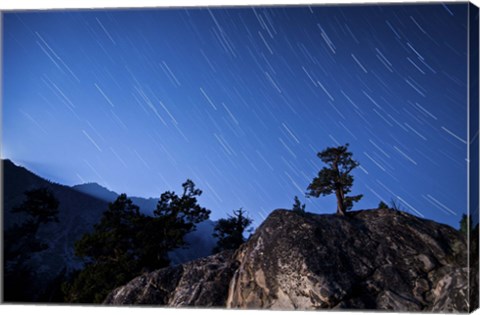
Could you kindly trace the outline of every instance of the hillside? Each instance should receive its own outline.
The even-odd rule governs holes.
[[[3,193],[4,229],[8,229],[23,219],[21,215],[11,212],[12,208],[21,204],[24,199],[24,192],[33,189],[43,187],[49,188],[54,194],[59,201],[59,223],[49,223],[41,227],[39,233],[41,238],[47,241],[50,247],[49,250],[39,254],[44,258],[36,257],[34,259],[48,259],[49,263],[45,263],[45,273],[53,273],[62,269],[64,264],[69,268],[75,266],[75,259],[73,253],[73,242],[81,236],[85,232],[90,230],[95,223],[99,221],[102,213],[107,208],[108,202],[78,191],[74,190],[70,187],[54,183],[44,179],[24,168],[16,165],[12,162],[8,160],[3,160],[3,180],[4,178]]]
[[[30,292],[25,294],[31,297],[32,301],[48,299],[51,292],[47,292],[50,283],[64,272],[68,273],[81,265],[79,260],[74,256],[74,242],[87,232],[91,230],[94,224],[98,222],[103,211],[107,208],[108,202],[74,190],[67,186],[52,183],[42,178],[22,167],[17,166],[9,160],[3,160],[3,206],[4,230],[11,228],[16,224],[22,222],[24,218],[21,214],[11,212],[12,208],[21,204],[24,199],[24,191],[42,187],[49,188],[59,201],[59,223],[49,223],[40,227],[39,238],[50,246],[46,250],[32,255],[28,263],[36,273],[30,288],[24,288]]]
[[[468,310],[467,300],[468,290],[467,246],[465,238],[454,228],[397,211],[374,209],[352,212],[346,217],[330,215],[299,214],[284,210],[276,210],[267,218],[248,241],[236,252],[225,252],[178,266],[163,269],[137,277],[125,286],[116,289],[106,299],[105,304],[145,304],[179,306],[221,307],[251,309],[373,309],[406,311],[464,312]]]
[[[196,225],[196,230],[186,235],[185,240],[187,243],[193,245],[186,248],[179,248],[169,253],[169,257],[173,264],[178,264],[187,262],[200,257],[208,256],[212,251],[216,243],[216,239],[212,236],[215,222],[207,220]],[[118,196],[118,194],[103,187],[96,183],[85,183],[87,184],[76,185],[72,187],[75,190],[108,202],[114,201]],[[158,202],[158,198],[149,198],[133,197],[129,196],[129,197],[135,205],[139,206],[141,212],[147,215],[153,215],[153,211],[156,207]]]
[[[94,224],[98,223],[102,214],[108,207],[108,203],[114,201],[119,195],[95,183],[82,184],[71,187],[54,183],[40,177],[23,167],[18,166],[9,160],[2,160],[3,170],[3,211],[4,231],[22,222],[24,218],[22,214],[11,212],[12,208],[21,204],[24,199],[24,192],[35,188],[46,187],[52,191],[59,202],[59,223],[51,223],[41,226],[38,235],[42,242],[48,243],[49,249],[33,254],[28,263],[35,272],[35,278],[25,293],[29,298],[25,302],[41,301],[48,302],[55,289],[51,289],[51,284],[64,274],[81,267],[81,262],[74,254],[74,243],[84,234],[92,230]],[[212,235],[214,223],[208,220],[197,225],[198,231],[192,232],[186,236],[186,241],[190,244],[190,248],[178,249],[169,254],[173,264],[177,264],[209,255],[216,242]],[[132,201],[139,206],[145,214],[151,214],[158,200],[154,198],[147,198],[132,197]]]

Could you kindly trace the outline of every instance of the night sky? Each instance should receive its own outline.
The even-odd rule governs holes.
[[[336,209],[334,196],[305,199],[306,188],[324,164],[315,155],[326,147],[349,143],[354,157],[362,166],[354,170],[353,194],[361,193],[365,196],[353,209],[375,208],[381,199],[388,203],[394,199],[405,211],[457,227],[461,214],[467,212],[467,4],[403,5],[265,7],[19,12],[5,13],[3,17],[3,66],[2,155],[46,178],[67,185],[96,182],[116,192],[133,196],[158,197],[166,190],[180,191],[183,182],[190,177],[203,192],[199,203],[212,210],[212,219],[217,219],[242,206],[258,225],[275,208],[291,208],[295,194],[307,204],[306,211],[318,213],[333,213]]]

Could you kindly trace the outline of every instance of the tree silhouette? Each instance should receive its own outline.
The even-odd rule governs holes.
[[[299,213],[305,213],[305,204],[302,204],[299,199],[298,196],[295,196],[294,199],[294,203],[292,209],[292,211]]]
[[[115,202],[109,204],[108,210],[104,212],[100,223],[94,226],[93,232],[85,234],[75,245],[76,255],[82,258],[85,263],[85,268],[74,275],[69,283],[65,283],[63,287],[67,302],[96,303],[101,303],[113,289],[126,283],[143,272],[149,271],[165,267],[171,264],[167,254],[172,250],[186,245],[184,238],[186,234],[194,230],[196,224],[208,219],[210,211],[198,205],[196,197],[201,195],[201,190],[195,188],[193,181],[187,180],[183,185],[183,193],[179,196],[173,192],[167,191],[161,195],[153,216],[147,216],[140,213],[139,208],[124,194],[120,195]]]
[[[68,302],[95,303],[101,303],[108,293],[116,287],[124,284],[139,273],[140,267],[138,262],[140,243],[138,236],[144,216],[140,214],[139,209],[125,194],[121,194],[114,202],[109,204],[108,208],[103,214],[99,223],[95,225],[92,232],[84,234],[82,238],[75,243],[75,254],[84,261],[85,267],[73,275],[71,283],[64,284],[63,291]]]
[[[399,201],[392,197],[390,203],[390,207],[388,208],[397,211],[404,211],[404,209]]]
[[[26,200],[19,206],[12,209],[12,212],[23,213],[27,214],[27,223],[38,228],[41,224],[45,224],[51,222],[58,222],[58,209],[59,203],[50,189],[46,188],[40,188],[31,190],[25,192]]]
[[[472,230],[472,226],[470,218],[470,216],[466,214],[462,214],[462,216],[460,222],[459,221],[460,225],[459,231],[466,236],[468,233],[468,232]]]
[[[4,233],[4,300],[11,302],[20,302],[31,301],[30,283],[32,278],[32,271],[26,264],[33,254],[47,249],[49,246],[37,238],[37,233],[41,225],[51,222],[58,222],[58,209],[59,203],[52,191],[46,188],[40,188],[24,192],[26,198],[23,203],[12,209],[12,212],[23,213],[27,216],[24,222],[11,228]]]
[[[245,241],[244,233],[251,224],[252,223],[252,219],[246,216],[242,208],[233,211],[233,216],[229,215],[227,219],[220,219],[215,226],[213,236],[218,238],[217,245],[213,248],[213,253],[217,253],[221,251],[226,250],[236,249],[240,247]]]
[[[320,171],[307,188],[309,197],[318,197],[335,193],[337,201],[337,214],[344,216],[347,210],[349,210],[353,207],[353,203],[359,201],[364,195],[348,196],[347,195],[351,190],[353,182],[353,176],[349,173],[360,164],[352,159],[352,153],[348,151],[348,143],[344,146],[334,147],[329,147],[323,151],[318,153],[317,156],[329,167],[323,167]]]
[[[192,180],[188,179],[182,185],[183,193],[179,196],[173,192],[167,191],[161,195],[154,213],[154,218],[146,223],[140,237],[143,239],[143,266],[150,269],[157,268],[162,265],[169,264],[168,252],[174,249],[188,245],[184,240],[185,235],[195,230],[197,224],[209,218],[211,211],[199,205],[197,199],[202,194],[201,190],[196,188]]]
[[[382,201],[381,200],[378,206],[378,209],[387,209],[387,210],[391,208],[384,202]]]

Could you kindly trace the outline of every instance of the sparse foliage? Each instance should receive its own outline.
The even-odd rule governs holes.
[[[253,221],[252,219],[245,215],[245,211],[241,208],[233,211],[233,216],[229,215],[227,219],[220,219],[215,226],[213,236],[219,239],[218,240],[217,244],[214,248],[212,253],[217,253],[224,250],[236,249],[245,242],[244,234]]]
[[[390,202],[390,209],[397,211],[403,211],[403,208],[400,202],[393,198],[392,198]]]
[[[294,203],[292,209],[292,211],[299,213],[305,213],[305,204],[302,204],[297,195],[296,197],[295,195],[294,199]]]
[[[462,217],[460,221],[460,226],[459,231],[466,236],[468,233],[468,231],[472,229],[472,226],[470,218],[467,214],[462,214]]]
[[[323,167],[320,171],[307,188],[308,192],[308,196],[315,197],[323,196],[335,193],[337,201],[337,214],[344,216],[346,212],[352,208],[354,202],[358,202],[364,195],[348,196],[346,195],[351,192],[351,187],[353,184],[353,176],[349,173],[360,164],[352,159],[352,153],[348,151],[348,143],[344,146],[334,147],[329,147],[323,151],[318,153],[317,156],[329,167]]]
[[[385,202],[381,201],[380,202],[378,206],[378,209],[390,209],[389,207]]]

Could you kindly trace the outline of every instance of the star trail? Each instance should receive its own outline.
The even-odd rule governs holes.
[[[70,185],[86,182],[96,182],[114,191],[132,196],[157,197],[166,190],[179,191],[183,182],[190,177],[203,192],[199,202],[212,210],[212,219],[223,217],[232,210],[244,207],[257,225],[275,208],[291,208],[295,194],[305,203],[307,212],[334,213],[336,208],[334,196],[312,199],[303,197],[307,186],[323,166],[316,154],[327,147],[349,143],[354,157],[362,165],[353,172],[355,179],[352,194],[363,193],[364,197],[353,209],[376,208],[380,201],[395,201],[407,212],[457,227],[462,214],[467,212],[467,3],[461,4],[296,6],[209,8],[6,12],[3,16],[3,100],[2,155],[53,181]]]

